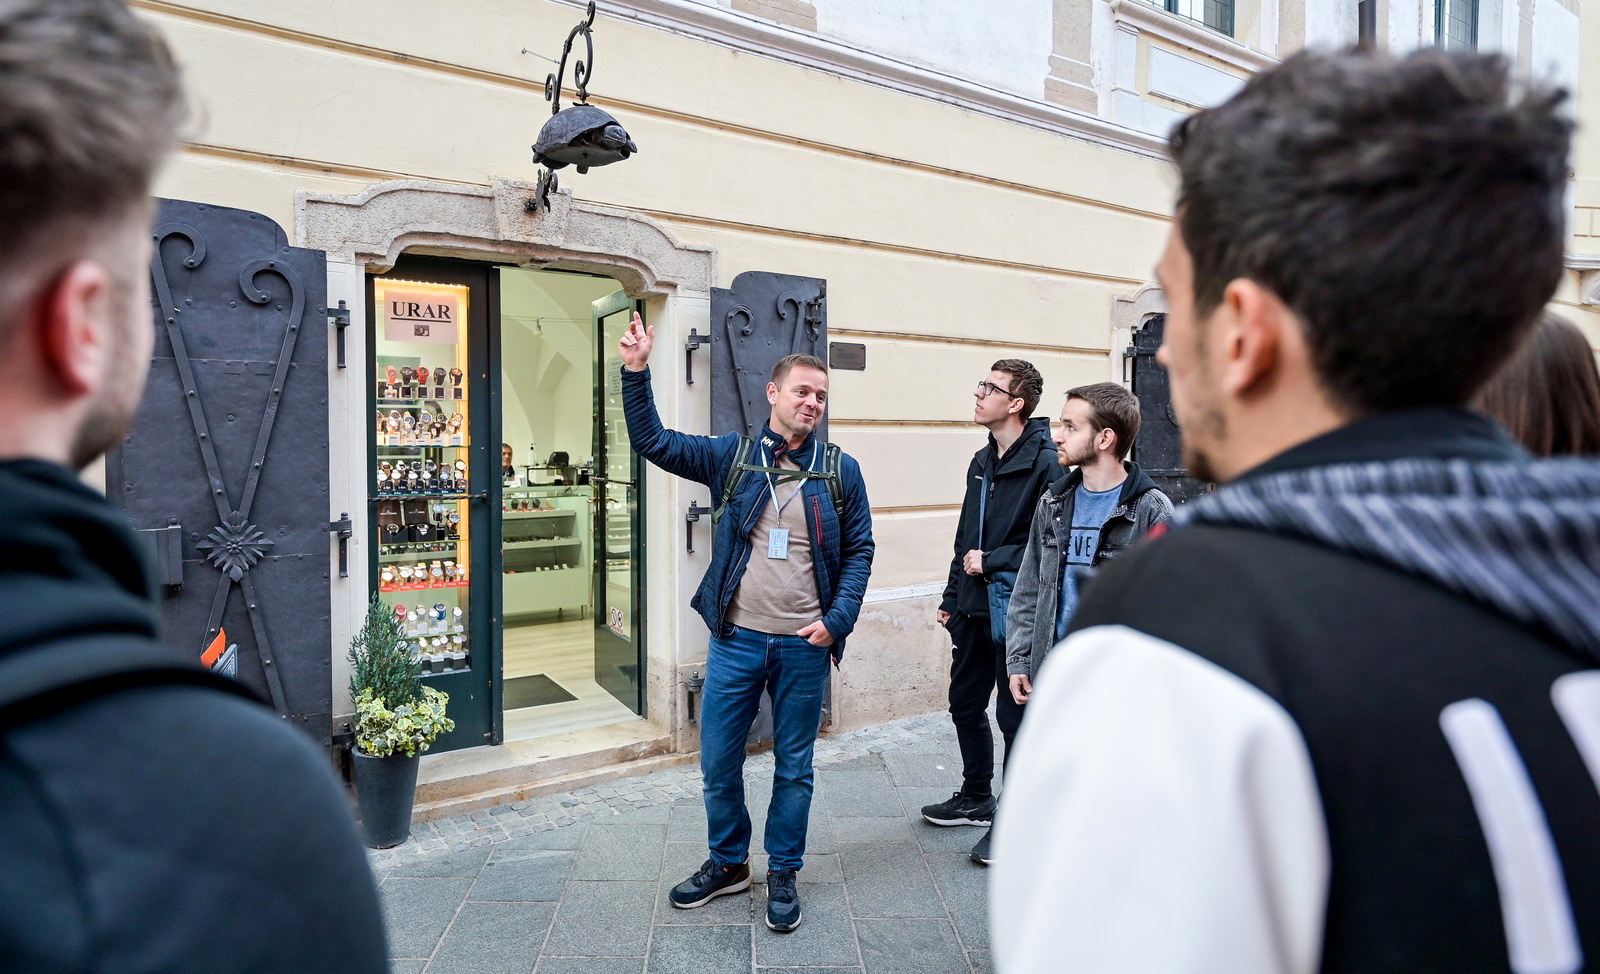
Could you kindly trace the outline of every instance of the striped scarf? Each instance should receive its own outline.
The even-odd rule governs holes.
[[[1323,466],[1268,475],[1232,484],[1179,509],[1174,524],[1236,525],[1297,536],[1423,577],[1549,634],[1600,661],[1600,462],[1575,458],[1515,463],[1490,463],[1455,460],[1410,459],[1398,461]]]

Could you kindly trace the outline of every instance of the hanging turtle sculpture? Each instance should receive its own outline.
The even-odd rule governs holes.
[[[594,59],[592,29],[596,13],[595,4],[592,0],[586,5],[586,17],[568,33],[557,71],[546,78],[545,99],[551,103],[551,116],[544,124],[533,147],[533,161],[542,167],[533,196],[525,205],[531,213],[550,208],[550,195],[558,190],[558,178],[554,171],[571,165],[582,175],[592,167],[608,165],[628,158],[639,150],[626,131],[611,114],[587,103],[587,85],[592,75]],[[584,39],[587,57],[576,62],[574,73],[578,103],[564,110],[560,108],[561,88],[573,42],[579,35]]]
[[[534,162],[554,171],[572,164],[578,173],[586,173],[590,167],[602,166],[626,159],[639,150],[623,128],[609,112],[587,104],[578,104],[555,113],[543,126],[533,147]]]

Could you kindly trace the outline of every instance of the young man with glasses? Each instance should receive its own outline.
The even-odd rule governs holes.
[[[1051,438],[1048,418],[1031,418],[1043,391],[1043,377],[1031,363],[1016,358],[997,361],[975,390],[974,422],[990,431],[986,442],[969,463],[948,582],[936,618],[948,630],[953,644],[948,708],[956,730],[963,763],[963,785],[950,799],[922,808],[924,820],[937,826],[990,826],[996,804],[992,789],[994,745],[987,712],[990,696],[998,689],[997,719],[1005,743],[1007,760],[1021,719],[1021,709],[1007,693],[1004,641],[995,639],[994,625],[1004,610],[991,608],[991,585],[1005,586],[1021,566],[1031,515],[1040,495],[1058,471],[1056,447]],[[971,852],[974,860],[986,865],[990,860],[987,830]]]

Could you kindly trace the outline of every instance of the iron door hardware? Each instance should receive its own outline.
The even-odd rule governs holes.
[[[685,342],[685,366],[686,382],[689,386],[694,384],[693,369],[693,352],[701,345],[709,344],[712,340],[711,335],[700,335],[696,329],[692,328]]]
[[[713,507],[698,505],[696,501],[691,501],[685,514],[686,530],[686,553],[693,554],[694,525],[704,516],[713,513]]]
[[[157,575],[162,584],[174,588],[181,588],[183,584],[182,526],[175,519],[164,527],[139,529],[138,534],[147,543],[152,554]]]
[[[718,435],[731,431],[756,436],[770,413],[765,391],[774,365],[789,354],[807,354],[822,359],[827,353],[826,280],[760,271],[745,271],[736,276],[729,288],[713,288],[711,306],[711,434]],[[817,435],[827,438],[827,418],[818,423]]]
[[[290,245],[282,228],[261,214],[200,203],[161,199],[151,237],[150,275],[154,334],[149,380],[130,431],[107,469],[119,477],[112,494],[155,546],[168,593],[162,609],[170,640],[199,658],[222,632],[237,649],[237,678],[270,701],[277,713],[326,745],[331,729],[328,444],[328,367],[342,326],[350,310],[326,299],[326,255]],[[171,561],[172,538],[179,538],[180,564]]]
[[[336,359],[337,369],[347,369],[345,331],[351,324],[351,314],[346,301],[341,298],[336,308],[323,309],[331,320],[336,334]]]
[[[337,536],[339,548],[338,570],[339,578],[348,578],[348,543],[353,533],[353,525],[348,512],[341,512],[341,519],[330,523],[328,531]]]

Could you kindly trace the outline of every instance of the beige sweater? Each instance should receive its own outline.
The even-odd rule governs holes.
[[[767,634],[792,635],[802,628],[821,619],[823,614],[813,565],[813,552],[807,521],[809,507],[806,497],[797,495],[786,503],[780,519],[776,504],[769,498],[749,537],[752,550],[744,573],[730,603],[726,619],[733,625]],[[768,541],[773,529],[782,527],[789,530],[787,559],[769,558]],[[801,482],[775,484],[778,501],[785,501]],[[778,466],[790,469],[800,468],[785,457],[779,459]]]

